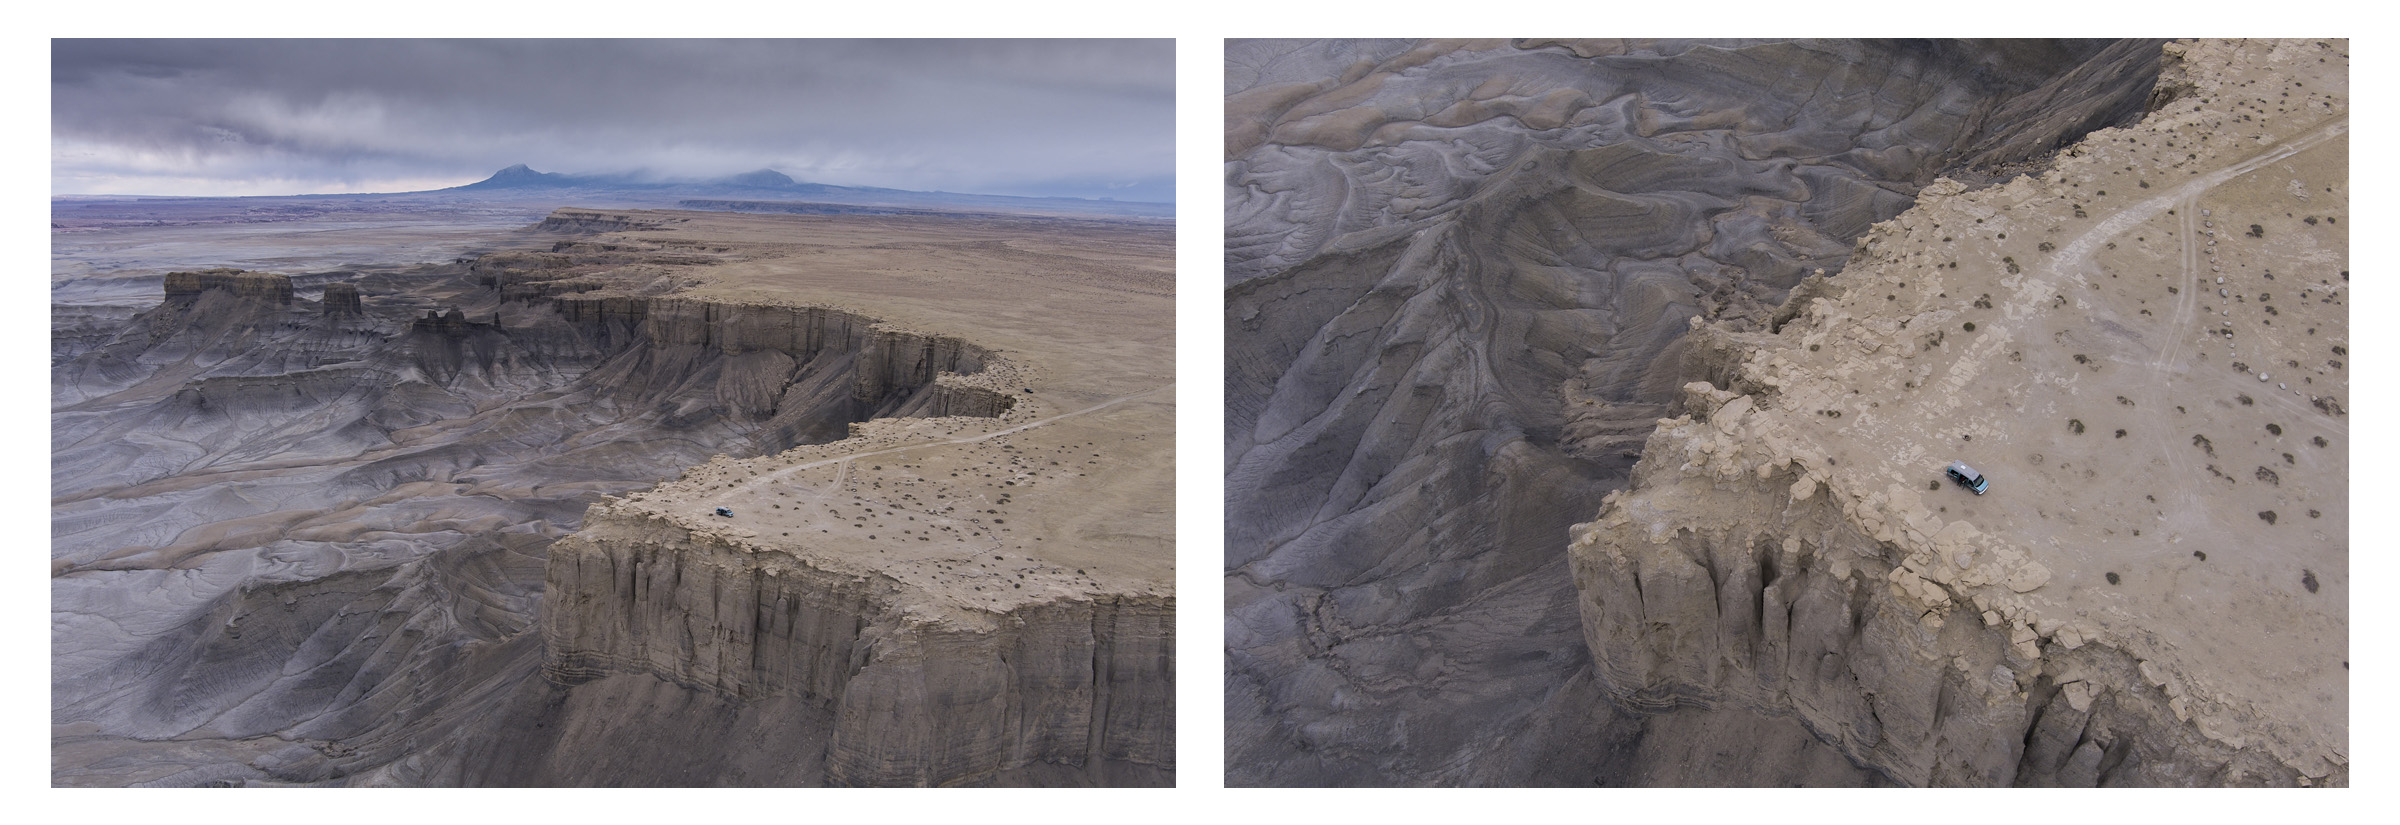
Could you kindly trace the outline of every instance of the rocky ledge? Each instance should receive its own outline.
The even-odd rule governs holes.
[[[583,530],[551,546],[542,625],[548,656],[543,671],[553,680],[568,685],[613,673],[645,673],[740,700],[793,697],[830,709],[833,722],[824,765],[828,784],[865,786],[961,784],[1042,762],[1097,766],[1113,760],[1172,770],[1173,597],[1133,593],[1027,599],[995,611],[929,601],[911,583],[837,557],[743,537],[721,525],[617,501],[592,508]]]
[[[261,273],[229,268],[219,268],[200,271],[169,272],[164,277],[164,292],[166,302],[187,304],[198,300],[208,290],[219,290],[255,302],[278,305],[289,305],[293,296],[293,287],[289,277],[281,274]]]

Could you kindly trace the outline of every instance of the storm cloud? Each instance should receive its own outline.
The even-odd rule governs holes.
[[[57,40],[52,43],[52,184],[56,194],[232,195],[409,191],[467,184],[515,163],[568,174],[634,174],[662,180],[710,178],[770,167],[805,182],[996,194],[1173,200],[1174,60],[1169,40],[721,41],[647,40]]]

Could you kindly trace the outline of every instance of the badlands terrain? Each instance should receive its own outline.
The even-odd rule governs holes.
[[[2040,785],[2347,784],[2347,43],[2040,42],[1239,42],[1227,46],[1228,780],[1236,784]],[[1993,479],[1981,498],[1941,479],[1955,458]]]
[[[228,257],[278,256],[277,272],[222,268],[124,273],[206,257],[211,239],[194,221],[119,227],[108,245],[63,230],[61,247],[89,244],[91,277],[62,276],[58,296],[113,295],[150,283],[149,302],[59,300],[53,355],[53,783],[61,785],[715,785],[1172,784],[1172,225],[1149,221],[962,214],[812,215],[562,208],[513,230],[336,233],[338,249],[233,232]],[[353,259],[360,243],[399,257]]]

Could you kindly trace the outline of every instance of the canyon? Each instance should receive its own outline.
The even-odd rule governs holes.
[[[2346,55],[2343,41],[1240,41],[1227,44],[1227,781],[1263,785],[2346,785],[2346,356]],[[1983,498],[1941,480],[1948,460],[1965,459],[1994,480]]]
[[[402,214],[397,246],[308,248],[294,225],[271,229],[283,273],[220,268],[142,272],[209,254],[208,223],[109,226],[106,247],[63,244],[53,318],[53,783],[64,785],[1151,785],[1173,784],[1172,227],[1158,222],[995,214],[769,215],[618,208],[559,208],[521,228],[445,227],[411,236]],[[163,303],[129,298],[145,282]]]

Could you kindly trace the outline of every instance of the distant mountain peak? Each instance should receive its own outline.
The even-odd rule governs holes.
[[[526,164],[520,163],[500,170],[485,180],[455,188],[467,189],[474,188],[513,188],[570,185],[566,175],[555,173],[544,173],[533,170]]]
[[[797,181],[787,175],[771,169],[764,168],[733,176],[726,181],[730,184],[749,187],[783,188],[797,185]]]

